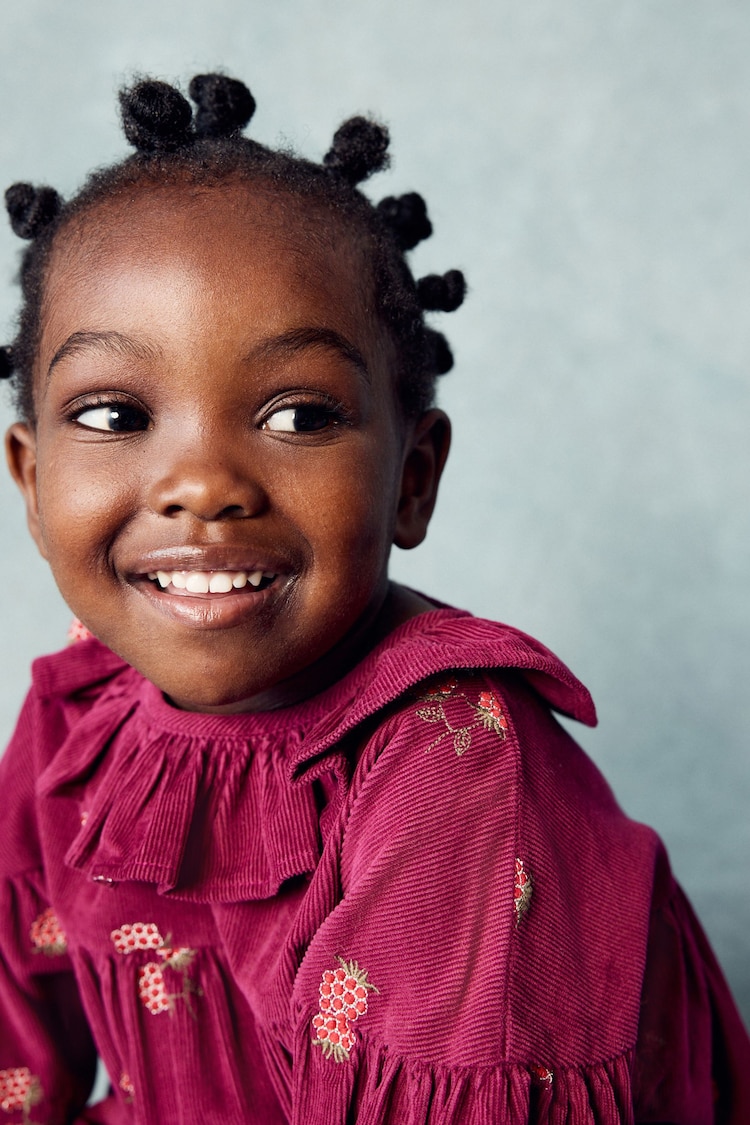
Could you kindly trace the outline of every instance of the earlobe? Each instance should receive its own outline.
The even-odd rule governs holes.
[[[415,425],[411,442],[404,461],[399,505],[397,514],[394,541],[395,545],[405,549],[411,549],[419,545],[425,537],[436,501],[439,483],[449,450],[451,430],[448,416],[442,410],[432,409],[424,413]]]
[[[46,553],[40,527],[36,481],[36,440],[34,432],[27,424],[18,422],[12,425],[6,433],[6,457],[10,471],[24,498],[29,529],[34,540],[42,556],[46,558]]]

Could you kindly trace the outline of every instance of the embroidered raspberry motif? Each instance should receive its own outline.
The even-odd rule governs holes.
[[[69,644],[73,644],[77,642],[92,638],[93,634],[85,627],[79,619],[73,618],[67,632],[67,639]]]
[[[53,908],[49,907],[36,918],[30,928],[30,939],[35,952],[42,952],[50,957],[64,954],[67,950],[67,939]]]
[[[0,1069],[0,1109],[9,1114],[18,1110],[22,1111],[24,1125],[32,1125],[29,1113],[31,1107],[39,1102],[43,1096],[43,1091],[37,1077],[32,1074],[28,1067]]]
[[[521,859],[516,858],[515,863],[514,896],[514,909],[516,917],[516,925],[520,924],[521,919],[528,909],[531,901],[533,886],[532,880]]]
[[[347,1060],[356,1040],[352,1025],[368,1011],[368,992],[378,992],[377,988],[368,981],[366,971],[360,969],[356,961],[347,962],[339,956],[339,967],[334,970],[326,970],[323,974],[319,992],[319,1011],[312,1021],[314,1036],[313,1042],[321,1047],[326,1058],[332,1058],[338,1063]]]
[[[117,951],[122,954],[127,955],[137,950],[155,950],[164,947],[164,941],[156,925],[152,923],[139,923],[126,924],[112,931],[110,935]]]
[[[135,1094],[135,1087],[129,1075],[125,1072],[123,1072],[120,1077],[118,1085],[125,1096],[124,1101],[128,1104],[134,1100]]]
[[[162,968],[155,962],[149,962],[141,968],[138,974],[138,993],[141,1001],[151,1014],[156,1015],[166,1011],[170,1011],[172,1007],[172,1000],[167,991]]]
[[[193,1006],[191,996],[202,996],[202,990],[189,978],[187,971],[195,956],[195,950],[181,946],[171,946],[169,937],[163,938],[156,924],[139,922],[125,925],[112,931],[110,936],[117,951],[126,956],[138,951],[153,950],[163,963],[150,961],[140,968],[138,974],[138,992],[140,1000],[151,1014],[156,1015],[166,1011],[174,1012],[176,1001],[182,998],[192,1018],[197,1018]],[[180,991],[169,993],[164,970],[167,967],[182,978]]]
[[[447,677],[440,680],[431,687],[421,698],[425,700],[430,700],[434,699],[441,700],[449,698],[458,686],[458,681],[456,677]]]
[[[508,724],[499,699],[493,691],[482,691],[475,709],[479,715],[482,723],[487,729],[494,730],[501,738],[505,738],[508,728]]]
[[[546,1067],[539,1065],[530,1067],[530,1072],[533,1078],[538,1084],[547,1085],[551,1085],[554,1077],[553,1072]]]
[[[461,756],[470,748],[472,741],[472,730],[480,726],[492,731],[501,739],[505,739],[508,728],[508,723],[497,695],[492,691],[482,691],[479,695],[477,703],[472,702],[465,692],[457,691],[459,681],[454,677],[439,683],[419,698],[423,704],[416,712],[417,716],[425,722],[439,724],[446,728],[427,746],[427,753],[450,735],[456,755]],[[446,713],[444,704],[451,697],[456,700],[462,699],[475,715],[474,720],[459,726],[454,726]]]

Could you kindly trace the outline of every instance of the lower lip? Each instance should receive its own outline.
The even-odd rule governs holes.
[[[270,602],[276,600],[290,581],[289,577],[279,576],[262,590],[254,590],[250,585],[236,591],[218,594],[191,594],[184,590],[173,593],[163,589],[152,581],[146,579],[133,583],[133,587],[164,615],[192,627],[205,630],[233,628],[255,618]]]

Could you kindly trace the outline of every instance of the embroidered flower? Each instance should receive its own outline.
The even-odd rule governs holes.
[[[30,928],[30,939],[35,952],[42,952],[49,956],[63,955],[67,950],[67,939],[53,908],[49,907],[36,918]]]
[[[67,639],[69,644],[73,644],[80,641],[91,639],[93,635],[82,623],[79,619],[73,618],[67,632]]]
[[[520,923],[521,919],[528,909],[531,901],[533,887],[532,880],[521,859],[516,858],[515,863],[514,896],[514,909],[516,917],[516,926]]]
[[[32,1074],[28,1067],[0,1069],[0,1109],[9,1114],[19,1110],[23,1111],[23,1125],[31,1125],[29,1114],[31,1107],[39,1102],[43,1096],[43,1091],[37,1077]]]
[[[367,1012],[369,991],[379,991],[368,980],[366,971],[360,969],[356,961],[347,962],[339,956],[339,969],[324,971],[319,991],[319,1011],[312,1021],[314,1036],[313,1042],[321,1047],[326,1058],[332,1057],[337,1063],[347,1060],[356,1039],[352,1024]]]
[[[424,705],[417,709],[417,716],[424,721],[443,725],[446,729],[428,745],[427,752],[451,735],[456,756],[461,756],[470,748],[472,740],[472,730],[480,726],[492,731],[501,739],[505,739],[509,727],[498,696],[492,691],[481,691],[476,704],[463,692],[457,692],[458,681],[455,677],[441,683],[419,698]],[[477,717],[472,721],[459,726],[454,726],[449,719],[444,708],[444,702],[450,697],[463,700]]]
[[[188,947],[170,945],[170,937],[163,938],[156,924],[138,922],[124,925],[112,931],[110,936],[118,953],[127,956],[137,951],[154,950],[163,963],[149,961],[138,970],[138,997],[151,1014],[157,1015],[166,1011],[174,1011],[177,1000],[183,999],[190,1014],[196,1019],[191,997],[202,995],[202,991],[188,976],[187,971],[195,956],[196,951]],[[169,992],[164,971],[166,967],[182,977],[180,992]]]
[[[120,1077],[118,1085],[120,1089],[125,1095],[124,1101],[128,1104],[134,1100],[135,1094],[135,1087],[129,1075],[125,1072],[123,1072]]]

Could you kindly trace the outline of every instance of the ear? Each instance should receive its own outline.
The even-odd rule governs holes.
[[[25,500],[28,526],[32,536],[42,556],[47,558],[40,526],[36,481],[36,438],[33,430],[25,423],[18,422],[11,426],[6,435],[6,456],[10,471]]]
[[[438,487],[450,446],[451,427],[447,415],[441,410],[433,409],[424,413],[414,425],[403,466],[400,497],[395,526],[394,544],[404,549],[412,549],[423,541],[436,502]]]

